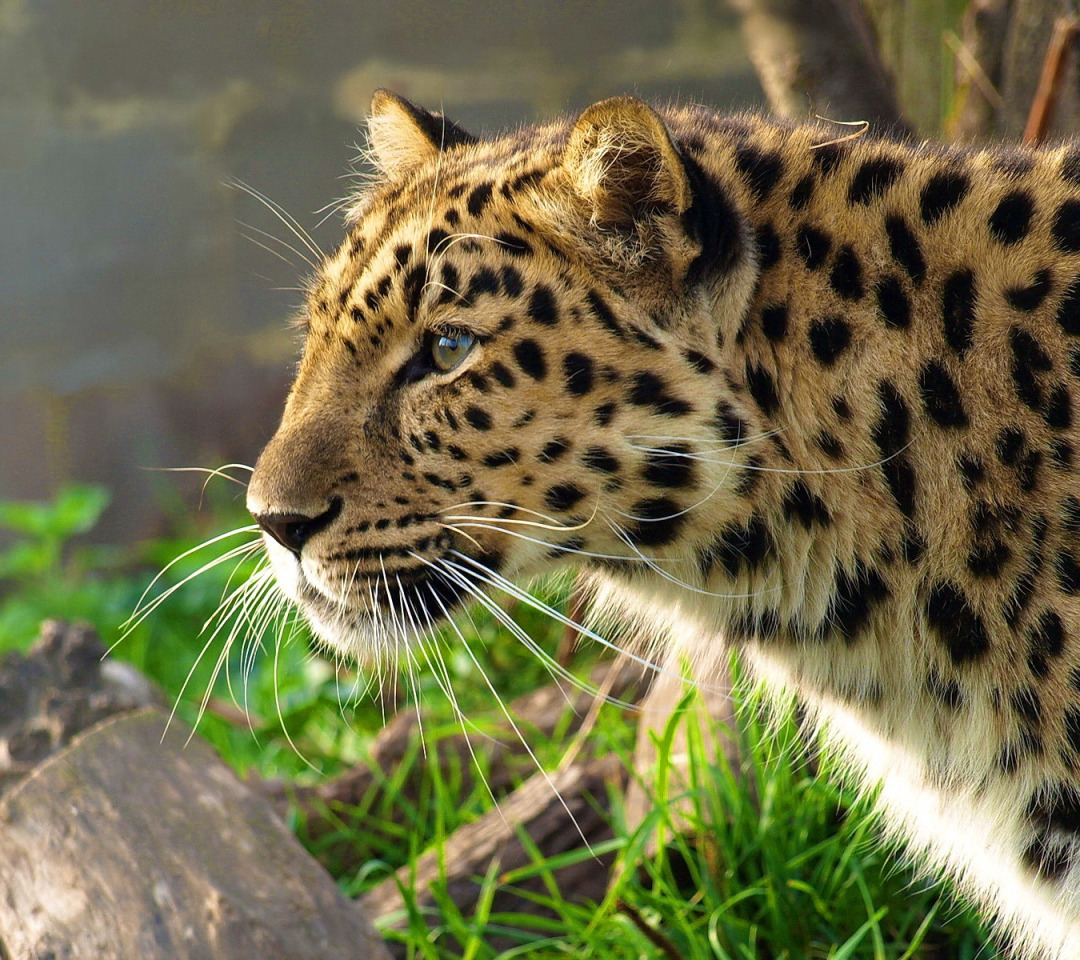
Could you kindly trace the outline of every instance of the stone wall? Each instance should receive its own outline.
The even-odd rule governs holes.
[[[177,478],[148,468],[252,462],[273,429],[295,354],[286,321],[298,301],[305,249],[268,208],[230,182],[242,181],[281,204],[328,250],[340,235],[340,219],[318,212],[350,189],[343,175],[357,155],[358,129],[373,90],[382,85],[446,111],[472,130],[492,130],[624,92],[659,98],[700,99],[728,109],[757,104],[761,98],[727,9],[703,0],[620,0],[609,2],[470,0],[430,4],[383,0],[234,0],[0,0],[0,497],[44,497],[66,480],[103,482],[115,493],[101,536],[127,539],[153,533],[165,494]],[[181,486],[194,504],[198,483]]]

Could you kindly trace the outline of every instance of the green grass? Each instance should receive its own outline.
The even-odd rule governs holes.
[[[875,842],[876,828],[865,807],[836,786],[824,757],[819,773],[807,760],[792,719],[766,721],[753,691],[739,681],[741,765],[732,770],[691,735],[690,749],[695,758],[689,833],[677,832],[667,816],[671,790],[662,772],[645,785],[655,799],[650,819],[635,831],[625,825],[619,792],[611,795],[615,837],[603,851],[616,855],[615,881],[601,903],[577,903],[554,875],[569,859],[591,860],[587,848],[547,860],[534,849],[532,865],[503,875],[493,868],[477,878],[477,906],[461,913],[438,881],[429,887],[435,907],[419,907],[417,892],[406,885],[404,927],[385,927],[385,936],[404,945],[408,956],[428,960],[500,960],[512,958],[719,958],[723,960],[899,960],[935,956],[994,959],[975,922],[902,866],[899,858]],[[194,723],[208,686],[216,704],[233,698],[255,718],[250,729],[223,710],[207,711],[198,728],[239,772],[316,782],[362,759],[385,717],[378,700],[362,694],[368,681],[312,657],[302,630],[286,642],[261,637],[262,652],[251,660],[237,641],[225,677],[210,685],[211,663],[220,652],[220,639],[188,679],[205,639],[198,633],[230,589],[254,571],[254,559],[212,567],[186,584],[117,647],[115,655],[131,660],[159,683],[185,721]],[[15,536],[0,552],[0,650],[26,648],[43,616],[89,619],[111,644],[156,570],[206,538],[247,521],[234,505],[220,502],[208,517],[185,524],[174,537],[125,551],[82,545],[78,536],[92,527],[107,498],[99,489],[73,487],[52,504],[0,504],[0,524]],[[349,895],[360,895],[494,807],[480,776],[430,762],[440,740],[462,730],[452,704],[429,668],[400,688],[401,710],[423,705],[425,745],[415,742],[358,808],[334,811],[337,829],[309,841]],[[496,728],[501,718],[481,670],[506,702],[548,680],[543,667],[484,610],[461,625],[478,664],[450,636],[442,644],[445,671],[461,710],[479,727]],[[602,709],[586,749],[596,756],[615,754],[631,769],[635,725],[626,712],[609,705]],[[496,910],[494,893],[539,877],[543,883],[523,896],[550,911],[548,918]],[[561,628],[533,611],[519,610],[515,615],[544,649],[554,650]],[[551,739],[529,738],[541,765],[553,770],[568,744],[559,731]],[[156,590],[179,583],[209,559],[199,552],[172,566]],[[670,749],[674,728],[657,732],[661,760]],[[646,840],[655,829],[665,838],[656,853],[645,855]],[[564,602],[564,586],[542,586],[554,603]],[[307,826],[294,817],[302,840]]]

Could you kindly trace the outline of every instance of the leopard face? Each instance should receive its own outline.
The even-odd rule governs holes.
[[[728,405],[717,403],[712,383],[718,378],[716,312],[728,312],[733,328],[746,310],[755,253],[745,222],[720,196],[692,199],[682,161],[655,114],[621,103],[649,137],[627,170],[634,181],[589,186],[584,180],[611,149],[596,132],[606,120],[602,111],[569,129],[543,128],[527,139],[485,144],[412,105],[383,95],[376,99],[373,139],[384,179],[357,203],[351,235],[313,283],[308,302],[305,349],[280,428],[259,459],[248,503],[264,527],[278,582],[303,609],[319,637],[340,654],[365,659],[384,646],[407,641],[506,579],[528,578],[571,561],[632,568],[681,557],[697,523],[703,540],[740,478],[731,465],[696,459],[729,438],[736,447],[741,423]],[[706,526],[691,508],[708,501]]]

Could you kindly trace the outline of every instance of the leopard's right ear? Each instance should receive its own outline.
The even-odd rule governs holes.
[[[380,89],[373,96],[368,123],[368,136],[374,159],[381,172],[388,177],[398,176],[434,157],[443,150],[478,143],[477,138],[440,114],[431,112],[389,91]]]

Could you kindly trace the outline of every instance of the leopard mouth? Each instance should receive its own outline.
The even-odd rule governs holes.
[[[450,550],[407,567],[388,568],[380,563],[380,569],[353,574],[348,597],[333,594],[319,583],[319,577],[308,575],[301,560],[268,539],[267,547],[278,583],[287,597],[300,609],[318,641],[332,653],[361,663],[395,657],[431,636],[441,626],[483,592],[483,584],[472,568],[491,569],[466,555]]]

